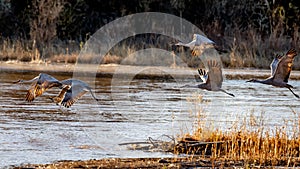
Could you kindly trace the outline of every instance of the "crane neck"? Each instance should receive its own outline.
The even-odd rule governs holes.
[[[271,84],[272,79],[270,78],[263,80],[254,79],[247,81],[249,82],[258,83],[267,84]]]

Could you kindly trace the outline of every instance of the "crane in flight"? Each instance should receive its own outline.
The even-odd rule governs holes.
[[[40,73],[39,75],[30,80],[19,80],[13,83],[32,83],[30,88],[29,88],[25,97],[25,101],[31,102],[37,97],[42,95],[45,91],[53,87],[57,87],[62,89],[61,90],[60,92],[57,96],[53,97],[49,97],[52,101],[58,104],[60,104],[66,107],[70,107],[72,105],[85,94],[85,93],[90,92],[93,98],[97,101],[101,100],[97,98],[96,97],[92,91],[91,87],[86,83],[80,80],[76,79],[70,79],[62,80],[60,81],[55,78],[52,76],[44,73]]]
[[[32,83],[30,89],[28,90],[26,95],[25,98],[26,101],[31,102],[37,97],[42,95],[45,91],[53,87],[61,87],[62,85],[62,83],[58,80],[52,76],[44,73],[40,73],[39,75],[30,80],[24,80],[22,79],[15,82],[13,83]]]
[[[204,83],[199,84],[195,86],[190,86],[188,85],[184,87],[190,87],[204,89],[210,91],[220,91],[225,93],[233,97],[235,97],[234,94],[228,92],[223,89],[222,88],[223,77],[222,72],[222,68],[220,63],[215,60],[208,60],[207,63],[208,68],[208,72],[207,73],[205,69],[198,69],[198,71],[199,75],[203,82]]]
[[[290,49],[284,56],[278,55],[277,54],[270,65],[271,71],[271,75],[269,78],[262,80],[252,79],[245,82],[247,82],[260,83],[277,87],[287,88],[292,92],[295,97],[299,98],[299,95],[298,95],[292,90],[293,86],[287,83],[292,69],[293,61],[297,53],[295,49]]]
[[[198,34],[193,34],[193,40],[191,42],[187,43],[185,43],[179,42],[174,45],[178,46],[182,46],[189,47],[192,51],[192,55],[195,56],[200,56],[202,54],[205,49],[209,48],[213,48],[215,44],[216,43],[206,37],[202,35]]]
[[[54,102],[59,105],[59,104],[64,106],[68,108],[71,106],[81,98],[85,93],[90,92],[92,97],[97,101],[101,100],[97,98],[92,91],[91,87],[86,83],[80,80],[76,79],[68,79],[60,81],[63,85],[62,89],[58,95],[54,97],[50,97],[50,99]]]

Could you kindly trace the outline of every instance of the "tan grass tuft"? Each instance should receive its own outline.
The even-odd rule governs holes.
[[[300,123],[300,115],[292,110],[295,116],[294,120],[286,120],[285,125],[274,127],[268,127],[264,125],[265,115],[262,111],[261,116],[255,116],[252,111],[249,116],[239,120],[240,124],[233,123],[229,131],[222,131],[208,125],[204,125],[205,121],[205,112],[199,104],[203,106],[203,99],[198,99],[194,97],[194,101],[201,101],[196,104],[200,107],[196,113],[201,123],[197,122],[193,134],[186,134],[178,139],[179,143],[175,149],[175,153],[184,153],[206,157],[219,161],[226,161],[231,160],[236,162],[241,161],[246,165],[269,166],[300,166],[300,139],[299,135]],[[189,98],[189,102],[193,99]],[[204,114],[204,115],[200,115],[199,113]]]

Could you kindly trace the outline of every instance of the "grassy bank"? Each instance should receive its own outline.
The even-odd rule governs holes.
[[[197,118],[194,132],[190,134],[187,134],[179,139],[179,143],[175,146],[174,151],[176,153],[183,153],[191,155],[191,158],[207,158],[212,161],[217,161],[225,163],[231,161],[236,164],[239,163],[245,167],[254,166],[273,166],[296,167],[300,167],[300,140],[299,136],[300,122],[300,114],[291,109],[294,115],[294,119],[283,119],[283,125],[277,126],[272,126],[266,125],[265,116],[264,112],[257,116],[250,112],[249,116],[241,118],[237,118],[234,123],[227,126],[228,130],[227,131],[223,131],[210,124],[206,124],[206,115],[201,106],[198,106],[198,111],[194,114]],[[195,96],[191,99],[196,104],[200,105],[205,104],[201,96]]]
[[[268,69],[271,62],[276,54],[283,54],[290,48],[294,46],[299,53],[300,49],[299,45],[291,45],[293,44],[300,44],[298,34],[293,38],[274,32],[269,36],[263,38],[257,33],[254,30],[244,31],[243,32],[236,30],[234,35],[228,35],[223,37],[224,42],[220,46],[228,52],[220,54],[225,68],[263,68]],[[170,38],[162,36],[157,36],[151,41],[155,43],[149,44],[145,43],[148,37],[133,39],[129,39],[122,42],[114,47],[105,55],[101,61],[102,64],[115,63],[120,64],[157,66],[162,63],[166,66],[173,66],[174,62],[180,65],[178,61],[174,61],[171,56],[159,56],[139,57],[133,54],[140,50],[151,48],[158,48],[170,52],[174,51],[181,61],[194,68],[201,66],[201,60],[191,56],[189,49],[175,48],[170,45],[174,41]],[[59,63],[75,63],[84,44],[81,42],[73,42],[75,41],[65,42],[57,41],[43,48],[43,56],[39,51],[32,47],[32,42],[21,39],[14,40],[8,39],[0,39],[0,61],[4,61],[15,60],[23,62],[36,62]],[[93,60],[93,56],[81,56],[81,62],[88,63]],[[300,60],[296,56],[294,63],[294,70],[300,70]],[[144,44],[142,45],[134,45],[136,44]],[[157,62],[157,60],[161,60],[161,62]]]

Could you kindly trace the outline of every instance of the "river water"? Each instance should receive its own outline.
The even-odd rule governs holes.
[[[0,160],[0,167],[30,163],[48,163],[59,160],[77,160],[96,159],[110,157],[147,157],[172,156],[172,154],[159,152],[137,151],[130,150],[125,146],[118,144],[134,142],[146,141],[150,138],[162,140],[167,139],[166,135],[176,137],[192,132],[199,123],[226,131],[231,129],[235,125],[239,125],[243,120],[254,116],[263,120],[263,125],[270,129],[290,123],[298,118],[300,110],[299,102],[288,89],[278,88],[260,84],[245,83],[245,80],[224,80],[223,88],[237,97],[232,97],[221,92],[212,92],[198,89],[180,88],[187,84],[198,84],[195,80],[185,79],[178,81],[171,79],[132,79],[125,83],[113,83],[111,78],[97,76],[93,90],[101,102],[96,102],[88,92],[70,108],[60,107],[51,102],[47,97],[55,95],[60,91],[56,89],[50,89],[31,103],[25,101],[26,90],[31,86],[27,84],[12,84],[12,82],[20,79],[31,79],[38,73],[6,72],[0,72]],[[56,74],[55,77],[60,80],[71,77],[66,75]],[[288,82],[296,87],[300,86],[300,82],[295,80]],[[300,94],[300,90],[296,88],[295,92]]]

